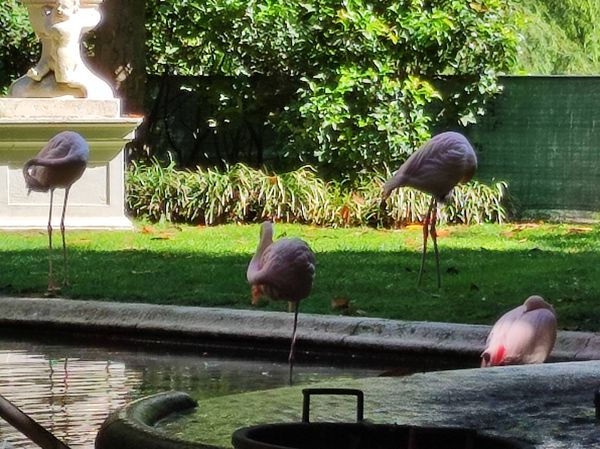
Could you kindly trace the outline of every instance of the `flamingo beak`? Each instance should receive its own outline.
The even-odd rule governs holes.
[[[487,352],[483,352],[481,355],[481,368],[487,367],[491,366],[491,357],[489,353]]]
[[[259,301],[263,294],[263,290],[261,285],[253,285],[251,286],[252,300],[252,305],[256,305]]]

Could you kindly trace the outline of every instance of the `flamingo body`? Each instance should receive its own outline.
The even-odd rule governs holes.
[[[432,195],[437,201],[444,202],[458,183],[471,181],[477,167],[477,157],[470,143],[462,134],[455,132],[444,132],[433,137],[407,159],[394,174],[384,185],[384,196],[387,197],[395,188],[408,186]]]
[[[423,231],[423,246],[421,264],[418,279],[418,285],[421,281],[427,247],[427,239],[430,234],[434,245],[436,261],[438,288],[441,288],[441,279],[436,229],[437,213],[436,203],[442,203],[448,200],[451,196],[453,188],[459,183],[471,181],[477,168],[477,158],[472,146],[462,134],[455,132],[444,132],[433,137],[409,157],[383,186],[383,199],[387,199],[393,190],[400,187],[411,187],[431,195],[432,199],[429,206],[424,220]]]
[[[482,360],[481,367],[503,365],[543,363],[552,351],[556,339],[557,329],[556,317],[552,306],[545,301],[541,296],[529,296],[524,304],[505,313],[494,325],[487,339],[486,347],[481,356]]]
[[[36,157],[27,161],[23,169],[26,185],[31,190],[45,192],[57,188],[68,188],[81,177],[85,170],[89,156],[89,146],[83,137],[77,133],[70,131],[64,131],[51,138]]]
[[[27,188],[31,191],[45,192],[50,191],[50,204],[47,228],[48,232],[49,250],[48,260],[49,264],[48,277],[48,291],[56,290],[53,279],[52,266],[52,228],[51,224],[53,197],[55,188],[65,188],[65,193],[60,225],[63,248],[64,272],[64,284],[68,285],[67,259],[64,221],[68,196],[71,186],[84,174],[89,156],[89,147],[85,139],[78,133],[71,131],[63,131],[51,138],[35,157],[27,161],[22,169]]]
[[[275,300],[284,300],[293,303],[295,309],[291,348],[289,356],[290,370],[290,385],[292,381],[292,376],[299,302],[310,295],[315,274],[316,259],[313,253],[306,242],[297,238],[281,238],[273,243],[273,224],[269,221],[264,221],[261,226],[259,245],[247,269],[247,279],[252,288],[253,304],[264,294]]]

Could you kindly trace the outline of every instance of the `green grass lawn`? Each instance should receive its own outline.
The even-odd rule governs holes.
[[[561,329],[600,331],[600,226],[529,224],[441,226],[439,238],[443,276],[441,291],[436,288],[433,250],[428,256],[422,288],[416,286],[422,234],[419,227],[391,231],[366,228],[326,229],[307,226],[278,224],[275,229],[276,236],[298,236],[306,240],[316,253],[318,264],[313,294],[301,304],[301,313],[339,314],[340,310],[332,310],[332,299],[343,298],[350,301],[350,313],[396,319],[491,324],[505,311],[520,304],[530,294],[540,294],[556,307]],[[61,295],[66,298],[181,305],[250,308],[250,292],[245,277],[246,268],[258,242],[259,225],[230,225],[207,227],[146,225],[137,222],[135,231],[67,231],[72,286],[63,289]],[[43,296],[47,283],[47,237],[44,231],[0,232],[0,295]],[[262,307],[271,310],[287,310],[287,304],[271,303]],[[54,258],[57,271],[62,269],[60,246]],[[56,243],[60,244],[60,234],[56,233]]]

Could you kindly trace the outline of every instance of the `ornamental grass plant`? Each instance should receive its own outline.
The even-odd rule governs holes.
[[[177,170],[173,162],[165,167],[155,164],[132,163],[128,173],[128,205],[133,216],[152,221],[213,225],[233,222],[238,223],[252,222],[268,218],[279,221],[335,227],[346,226],[380,226],[397,227],[417,222],[426,211],[430,200],[428,195],[410,188],[398,189],[384,205],[381,200],[382,185],[390,173],[362,174],[355,183],[322,180],[311,166],[305,166],[293,171],[278,174],[252,168],[240,163],[221,171],[215,169]],[[474,181],[455,188],[452,201],[440,211],[440,222],[463,224],[490,222],[503,223],[507,218],[507,199],[506,183],[500,182],[489,185]]]

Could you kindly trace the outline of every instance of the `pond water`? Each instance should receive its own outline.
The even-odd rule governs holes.
[[[156,350],[115,349],[49,342],[41,343],[0,337],[0,393],[67,444],[74,448],[92,448],[98,428],[110,412],[137,398],[162,391],[175,390],[186,392],[197,400],[222,395],[285,386],[288,380],[288,364],[260,360],[256,361],[217,357],[211,354],[185,354]],[[296,364],[294,370],[294,380],[296,384],[308,383],[338,376],[363,377],[379,375],[381,371],[354,367],[339,367]],[[6,442],[17,448],[38,448],[0,418],[0,445]]]

